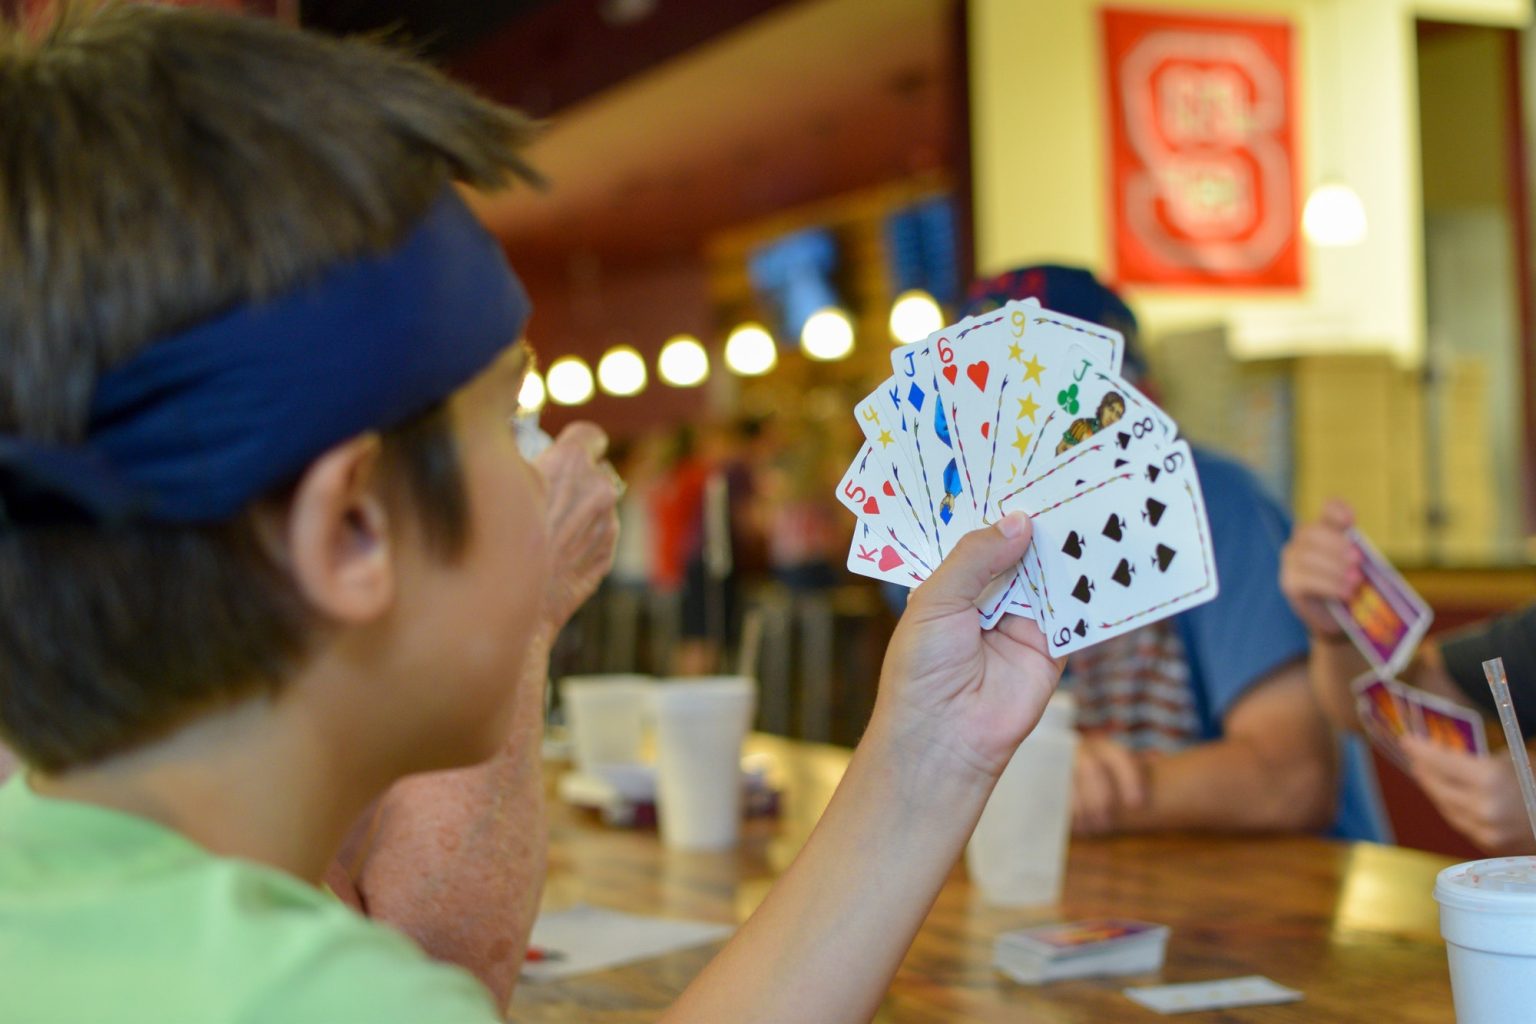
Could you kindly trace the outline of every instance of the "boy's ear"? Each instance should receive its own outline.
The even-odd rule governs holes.
[[[379,619],[394,603],[396,587],[396,569],[390,542],[390,522],[379,479],[382,444],[377,434],[365,434],[331,448],[309,466],[292,492],[280,530],[283,559],[305,599],[322,616],[337,622],[359,624]]]

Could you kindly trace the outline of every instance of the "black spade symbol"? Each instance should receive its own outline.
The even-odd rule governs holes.
[[[1157,466],[1153,465],[1149,465],[1147,471],[1148,481],[1155,483],[1161,472]]]
[[[1166,571],[1176,554],[1175,550],[1160,543],[1157,545],[1155,559],[1157,565],[1160,571]]]
[[[1081,576],[1073,590],[1071,595],[1084,604],[1090,603],[1093,585],[1086,576]]]
[[[1129,587],[1131,583],[1134,570],[1127,559],[1122,559],[1112,575],[1112,579],[1124,587]]]
[[[1120,449],[1123,450],[1127,448],[1132,440],[1131,435],[1126,432],[1122,431],[1117,434],[1117,442]]]
[[[1078,636],[1081,637],[1085,636],[1087,631],[1087,624],[1081,618],[1073,628],[1073,632]]]
[[[1062,549],[1063,553],[1074,559],[1079,559],[1082,555],[1084,547],[1082,537],[1075,531],[1071,531]]]
[[[1117,515],[1112,513],[1106,522],[1102,531],[1103,535],[1116,542],[1121,541],[1123,536],[1123,529],[1124,521]]]
[[[1166,505],[1158,501],[1154,498],[1149,497],[1146,502],[1146,507],[1145,516],[1149,521],[1152,526],[1156,526],[1159,522],[1166,510]]]

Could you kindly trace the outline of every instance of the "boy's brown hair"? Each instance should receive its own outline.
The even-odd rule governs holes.
[[[103,371],[163,337],[238,304],[286,291],[338,262],[386,250],[405,235],[452,179],[481,187],[534,177],[518,154],[532,130],[524,117],[477,98],[419,63],[370,43],[322,38],[263,20],[189,9],[110,3],[69,4],[40,32],[0,22],[0,433],[62,444],[84,441],[94,384]],[[228,522],[209,526],[0,526],[0,734],[31,764],[51,773],[90,763],[153,739],[214,703],[277,690],[303,656],[315,625],[295,588],[258,539],[253,509]],[[451,557],[465,540],[464,494],[447,417],[441,407],[385,435],[385,464],[435,549]]]

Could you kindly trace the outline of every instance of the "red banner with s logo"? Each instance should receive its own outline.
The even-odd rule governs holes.
[[[1300,288],[1301,282],[1300,212],[1297,197],[1292,28],[1284,21],[1175,15],[1137,10],[1106,9],[1102,12],[1107,78],[1113,244],[1118,280],[1129,283],[1236,288]]]

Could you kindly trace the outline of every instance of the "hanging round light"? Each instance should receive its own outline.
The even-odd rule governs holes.
[[[537,412],[544,406],[546,398],[546,390],[542,376],[536,370],[529,370],[525,376],[519,392],[518,400],[519,410],[523,412]]]
[[[772,370],[777,361],[777,352],[773,338],[761,325],[749,322],[741,324],[732,331],[727,340],[725,348],[725,360],[728,368],[741,376],[759,376]]]
[[[933,297],[922,289],[912,289],[898,295],[892,306],[889,321],[890,332],[894,343],[904,344],[922,340],[943,326],[942,311]]]
[[[1305,235],[1313,244],[1324,247],[1344,247],[1357,245],[1364,241],[1367,231],[1367,219],[1363,204],[1357,192],[1346,184],[1336,181],[1322,183],[1312,191],[1305,204],[1303,214],[1303,227]]]
[[[598,385],[608,394],[623,397],[633,396],[644,390],[647,382],[646,362],[634,348],[622,344],[610,349],[600,360],[597,369]]]
[[[594,392],[592,373],[584,361],[577,357],[567,356],[553,361],[547,372],[545,382],[550,400],[562,405],[573,406],[582,404],[590,400]]]
[[[688,335],[678,335],[667,341],[661,349],[658,360],[658,373],[663,382],[675,387],[692,387],[703,383],[709,375],[709,359],[706,351],[696,338]]]
[[[801,338],[802,349],[808,357],[823,361],[839,360],[845,358],[853,351],[855,339],[853,325],[847,313],[836,307],[826,307],[812,314],[806,321],[802,329]]]

